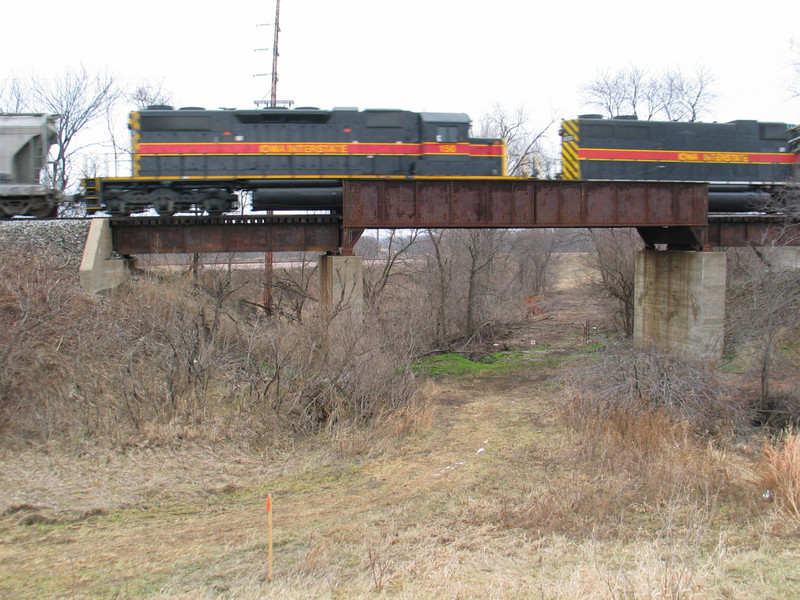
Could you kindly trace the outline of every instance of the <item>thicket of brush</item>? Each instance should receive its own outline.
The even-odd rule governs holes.
[[[166,280],[144,275],[108,295],[89,296],[78,287],[74,271],[38,254],[3,250],[0,259],[0,431],[5,444],[17,444],[27,440],[99,440],[113,443],[173,443],[187,438],[226,439],[242,443],[273,441],[300,433],[355,427],[413,409],[416,399],[414,378],[405,367],[407,360],[371,323],[351,321],[345,313],[332,317],[312,311],[302,323],[266,317],[263,310],[242,301],[237,293],[242,286],[229,271],[209,272],[199,280],[186,273],[170,274]]]
[[[520,317],[520,266],[476,272],[468,268],[442,285],[429,258],[413,260],[392,275],[393,285],[371,266],[366,267],[367,307],[363,320],[353,320],[346,311],[329,314],[319,311],[313,266],[277,275],[278,315],[269,316],[252,302],[260,294],[261,274],[211,269],[201,274],[177,271],[138,277],[118,290],[99,296],[88,295],[78,286],[74,266],[36,251],[7,247],[0,251],[0,440],[6,446],[50,440],[62,442],[90,440],[117,446],[227,440],[239,444],[279,443],[294,436],[323,431],[339,432],[409,417],[421,406],[410,364],[415,355],[450,344],[478,339],[484,331]],[[589,366],[573,371],[563,382],[563,419],[579,436],[581,453],[598,469],[598,478],[576,502],[603,502],[594,509],[572,513],[594,515],[636,502],[657,502],[683,494],[702,499],[732,492],[725,449],[729,441],[752,435],[760,406],[758,397],[729,388],[718,370],[652,353],[618,351],[612,344]],[[758,480],[774,499],[796,516],[800,496],[796,431],[790,429],[767,442]],[[543,524],[545,512],[568,513],[538,501],[519,510],[514,518]],[[465,320],[464,301],[471,296],[479,308]],[[774,341],[787,339],[782,328]]]
[[[778,432],[758,426],[758,395],[728,384],[725,375],[714,365],[681,360],[653,351],[634,352],[629,348],[609,346],[590,364],[571,371],[564,377],[559,406],[562,419],[576,434],[577,446],[576,457],[593,475],[571,506],[576,515],[592,515],[592,526],[599,532],[620,527],[635,506],[650,507],[646,512],[673,520],[675,510],[692,506],[692,527],[704,529],[716,518],[720,503],[730,501],[746,513],[754,508],[753,497],[775,504],[791,517],[800,518],[800,435],[794,427]],[[529,519],[549,518],[569,522],[568,511],[558,511],[554,506],[538,503],[527,508]],[[763,447],[763,456],[754,456],[752,449]]]
[[[523,317],[523,299],[551,280],[557,260],[553,256],[555,241],[546,236],[489,230],[433,232],[419,241],[415,235],[401,242],[389,237],[390,257],[364,266],[365,309],[363,319],[351,319],[346,308],[320,309],[315,257],[307,256],[290,268],[276,270],[271,284],[275,311],[268,316],[260,305],[264,271],[205,268],[200,263],[164,265],[100,296],[87,295],[78,285],[75,262],[61,262],[45,247],[25,247],[20,237],[0,248],[0,388],[0,433],[7,444],[28,440],[108,440],[114,443],[162,443],[189,438],[227,439],[245,442],[372,424],[413,411],[419,401],[410,367],[414,355],[478,343],[498,327]]]

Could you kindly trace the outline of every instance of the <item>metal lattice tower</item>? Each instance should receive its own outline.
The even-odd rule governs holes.
[[[271,92],[270,107],[275,108],[277,105],[277,94],[278,72],[277,67],[279,52],[278,47],[280,28],[279,20],[280,12],[280,0],[276,0],[276,7],[274,27],[273,55],[272,66],[272,73]]]
[[[270,108],[274,108],[279,106],[293,106],[293,101],[277,100],[278,68],[280,21],[280,0],[276,0],[275,16],[272,52],[272,69],[270,74],[271,80],[270,99],[255,100],[255,105],[265,105]],[[267,75],[267,73],[261,73],[253,76],[258,77]],[[260,48],[255,51],[264,51],[268,48]],[[262,24],[261,26],[267,26],[267,24]]]

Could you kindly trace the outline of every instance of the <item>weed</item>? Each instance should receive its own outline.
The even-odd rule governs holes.
[[[776,442],[767,444],[764,449],[764,459],[762,469],[762,484],[766,490],[765,497],[773,498],[779,507],[795,518],[800,518],[800,434],[787,429]]]
[[[424,359],[416,363],[413,367],[413,371],[433,377],[437,377],[448,375],[460,377],[486,371],[490,366],[484,363],[478,362],[474,362],[456,353],[448,353],[434,356]]]

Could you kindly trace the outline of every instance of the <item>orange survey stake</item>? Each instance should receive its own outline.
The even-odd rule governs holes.
[[[272,499],[271,494],[268,494],[265,506],[268,518],[268,581],[272,583],[273,577],[273,556],[272,523]]]

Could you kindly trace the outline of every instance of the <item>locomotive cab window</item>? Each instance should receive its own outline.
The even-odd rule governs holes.
[[[441,143],[454,143],[458,142],[458,127],[452,126],[438,126],[436,129],[436,134],[435,141]]]

